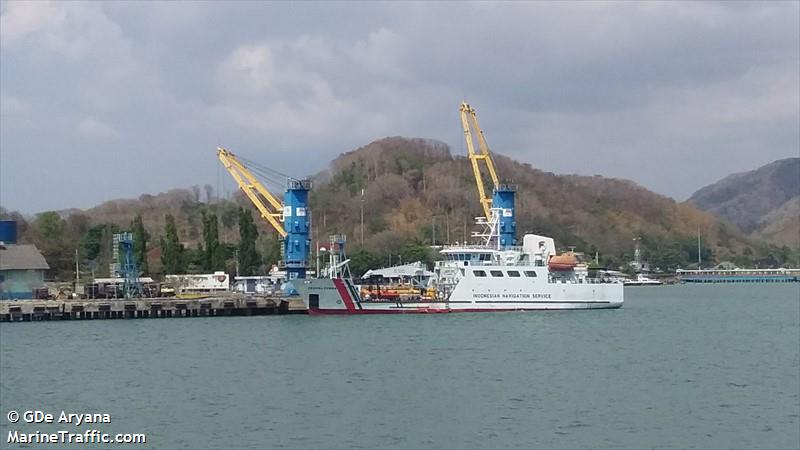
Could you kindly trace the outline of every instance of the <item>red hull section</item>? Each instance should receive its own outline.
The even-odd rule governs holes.
[[[334,284],[347,309],[346,308],[347,313],[352,313],[356,311],[354,303],[344,283],[341,279],[335,279]]]
[[[394,309],[388,310],[368,309],[370,310],[363,309],[351,311],[343,309],[308,309],[308,315],[350,315],[373,314],[431,314],[454,313],[469,312],[467,313],[484,312],[501,312],[524,311],[543,311],[534,309],[459,309],[455,310],[451,309],[415,309],[410,308],[406,309]]]

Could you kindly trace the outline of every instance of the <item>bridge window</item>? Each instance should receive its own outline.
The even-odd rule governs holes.
[[[537,275],[535,271],[524,271],[525,276],[528,277],[536,277]]]
[[[509,277],[520,277],[520,273],[517,271],[509,271],[507,272]]]
[[[490,271],[492,277],[503,277],[503,272],[499,270],[491,270],[493,271]]]
[[[486,272],[482,270],[474,270],[473,273],[476,277],[486,277]]]

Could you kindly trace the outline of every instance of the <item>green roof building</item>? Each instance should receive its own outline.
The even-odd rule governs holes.
[[[44,286],[44,272],[50,268],[45,259],[34,244],[6,244],[0,243],[0,299],[27,299],[33,297],[33,290]]]

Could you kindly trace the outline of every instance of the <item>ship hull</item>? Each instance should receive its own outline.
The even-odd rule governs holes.
[[[481,296],[477,298],[467,298],[456,290],[448,301],[385,301],[363,300],[354,285],[344,279],[312,279],[299,283],[299,290],[310,315],[408,314],[427,314],[469,312],[495,312],[594,309],[614,309],[622,306],[622,285],[614,284],[552,285],[552,292],[538,294],[538,299],[522,300],[507,298],[490,298],[493,296]]]

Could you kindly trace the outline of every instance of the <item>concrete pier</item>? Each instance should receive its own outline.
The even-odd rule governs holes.
[[[123,319],[186,317],[247,316],[252,315],[285,314],[302,314],[307,312],[299,297],[279,298],[255,297],[239,295],[229,295],[190,299],[172,298],[104,299],[28,300],[0,301],[0,322],[18,321],[68,320]]]

